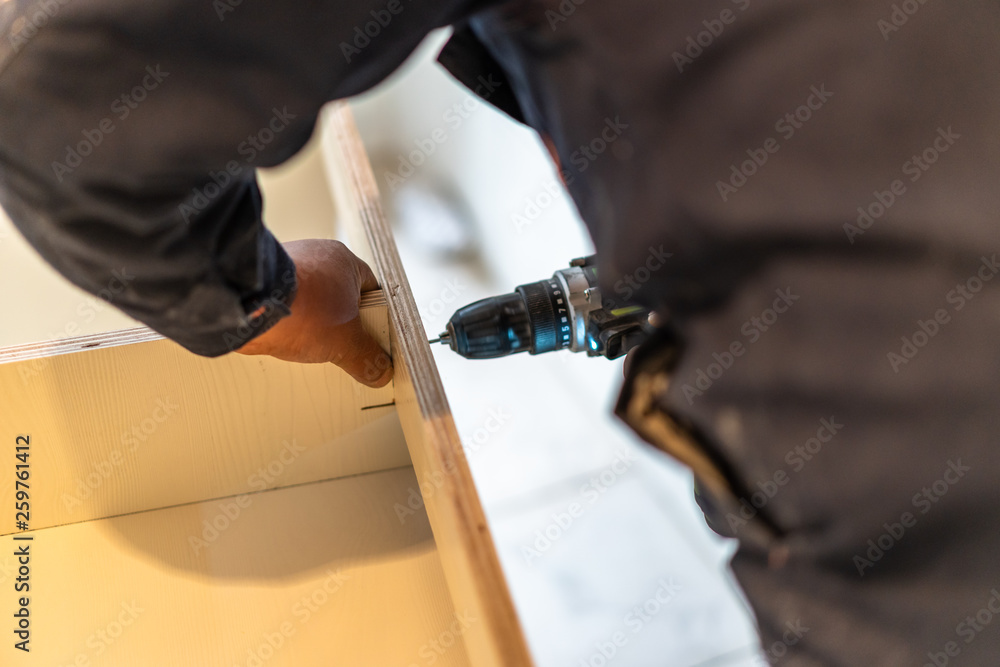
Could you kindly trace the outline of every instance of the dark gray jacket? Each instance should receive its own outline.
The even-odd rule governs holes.
[[[986,623],[1000,608],[1000,464],[997,443],[1000,372],[999,189],[1000,152],[1000,4],[969,1],[618,0],[511,0],[507,2],[372,0],[280,4],[233,0],[193,3],[170,0],[11,0],[0,7],[0,200],[32,244],[69,279],[96,294],[122,269],[135,277],[114,304],[200,354],[222,354],[279,318],[294,287],[287,258],[263,226],[252,168],[281,163],[305,144],[322,103],[368,89],[399,65],[431,28],[454,23],[457,32],[441,60],[469,85],[491,73],[502,83],[489,100],[551,138],[563,164],[565,180],[597,247],[605,298],[657,306],[671,316],[683,354],[663,354],[664,338],[646,356],[668,373],[639,392],[631,383],[623,397],[640,396],[651,417],[660,412],[697,437],[708,461],[703,501],[713,526],[742,540],[733,566],[757,614],[769,659],[787,665],[993,665],[1000,655],[1000,625]],[[271,304],[255,323],[246,314]]]

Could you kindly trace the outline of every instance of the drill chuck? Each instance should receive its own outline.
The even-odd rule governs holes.
[[[591,356],[614,358],[623,354],[642,337],[648,326],[646,319],[649,311],[633,306],[607,311],[602,304],[593,257],[573,261],[569,269],[558,271],[549,279],[519,286],[512,293],[480,300],[457,310],[437,341],[447,344],[461,356],[472,359],[497,358],[524,351],[535,354],[564,349],[587,352]]]
[[[566,302],[556,281],[541,281],[520,286],[512,293],[480,300],[459,309],[449,321],[446,332],[441,336],[442,342],[447,342],[454,351],[467,358],[474,359],[494,358],[525,351],[535,354],[561,349],[569,344],[569,334],[563,331],[566,325],[559,323],[566,318],[557,312],[558,302]]]
[[[464,357],[472,359],[494,358],[529,349],[531,345],[531,326],[526,305],[518,292],[497,297],[480,300],[458,310],[448,323],[446,333],[442,334],[442,340],[447,342],[452,349]]]

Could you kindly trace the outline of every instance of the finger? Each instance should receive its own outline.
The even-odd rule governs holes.
[[[634,355],[636,348],[634,348],[628,352],[623,363],[623,377],[628,378],[635,355]]]
[[[360,291],[365,292],[375,290],[379,288],[378,282],[374,273],[367,263],[359,258],[357,260]]]
[[[371,387],[382,387],[391,380],[393,371],[391,359],[375,340],[364,330],[359,317],[337,327],[337,358],[330,360],[361,383]]]

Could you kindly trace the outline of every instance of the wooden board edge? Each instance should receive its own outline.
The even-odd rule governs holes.
[[[533,663],[509,590],[431,352],[430,347],[391,232],[381,207],[376,181],[349,108],[343,102],[330,107],[325,118],[333,140],[327,149],[340,151],[351,191],[389,308],[395,373],[396,401],[413,464],[421,484],[425,507],[439,548],[448,584],[457,610],[471,609],[481,623],[468,631],[468,651],[474,665],[486,667],[528,667]]]
[[[85,351],[100,347],[104,348],[160,340],[164,338],[161,334],[146,327],[130,328],[53,340],[11,346],[0,348],[0,364],[35,359]],[[375,290],[361,295],[360,308],[372,308],[386,305],[385,297],[381,290]]]

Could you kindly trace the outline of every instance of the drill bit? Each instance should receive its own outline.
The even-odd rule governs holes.
[[[447,331],[440,334],[438,338],[435,338],[428,341],[430,345],[431,344],[440,343],[449,344],[451,336]]]

